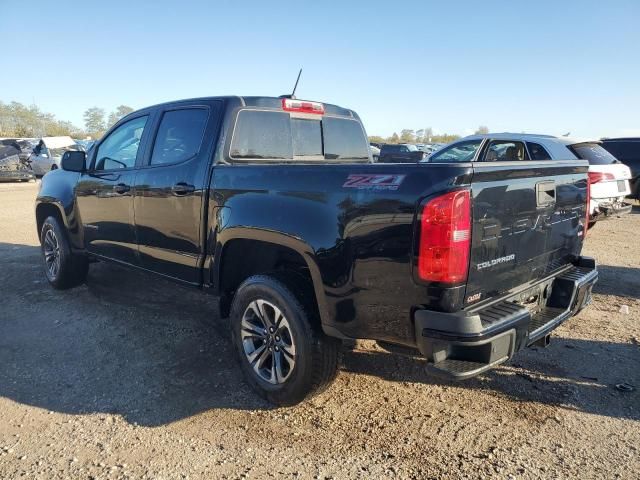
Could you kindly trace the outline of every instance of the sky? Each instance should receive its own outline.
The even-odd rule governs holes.
[[[122,104],[138,108],[174,99],[232,94],[277,96],[291,91],[299,68],[304,68],[297,93],[298,98],[322,101],[354,109],[362,119],[369,135],[387,136],[404,129],[432,127],[435,133],[471,134],[481,124],[495,132],[508,131],[590,137],[640,135],[640,1],[453,1],[275,1],[78,1],[0,0],[0,33],[3,49],[0,83],[0,100],[36,104],[43,110],[82,127],[84,110],[95,105],[109,111]]]

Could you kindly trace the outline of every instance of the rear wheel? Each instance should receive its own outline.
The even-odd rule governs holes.
[[[83,256],[72,253],[70,244],[65,231],[57,218],[50,216],[44,221],[41,232],[41,249],[46,277],[50,284],[57,289],[67,289],[78,285],[84,282],[86,278],[88,270],[88,264],[87,259]]]
[[[326,336],[312,320],[316,309],[307,301],[308,296],[304,294],[294,280],[279,276],[258,275],[249,278],[239,288],[234,299],[230,316],[232,339],[237,351],[241,367],[250,386],[263,397],[274,404],[284,406],[297,404],[309,396],[321,391],[332,382],[337,373],[341,343],[337,339]]]
[[[55,164],[53,164],[51,168],[51,171],[58,169],[58,166]]]

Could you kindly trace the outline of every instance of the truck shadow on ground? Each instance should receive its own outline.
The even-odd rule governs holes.
[[[555,336],[548,348],[531,348],[518,352],[511,362],[475,378],[461,382],[439,379],[425,373],[425,360],[419,357],[402,356],[381,351],[357,350],[346,353],[344,360],[344,370],[351,373],[377,376],[389,381],[422,383],[426,386],[433,385],[498,393],[518,402],[528,402],[558,406],[562,408],[616,418],[640,419],[639,399],[640,373],[640,347],[631,343],[627,344],[599,341],[572,339]],[[627,383],[635,386],[636,390],[631,392],[622,392],[616,389],[616,384]]]
[[[106,413],[120,415],[129,422],[147,426],[156,426],[174,422],[213,409],[255,410],[273,408],[254,394],[244,382],[228,338],[226,324],[216,317],[216,302],[200,292],[187,290],[158,278],[106,264],[93,264],[86,286],[62,292],[53,290],[44,280],[37,247],[0,244],[0,291],[4,292],[0,321],[0,395],[20,403],[67,414]],[[640,357],[637,346],[593,341],[561,339],[543,353],[530,351],[521,352],[515,360],[519,368],[503,368],[475,380],[456,385],[461,388],[499,392],[517,401],[560,405],[568,408],[615,417],[639,419],[637,408],[637,392],[624,394],[613,389],[613,384],[625,381],[639,386]],[[342,374],[363,374],[395,381],[450,385],[424,374],[422,360],[379,352],[357,350],[346,354]],[[334,392],[345,396],[349,392]]]
[[[610,295],[626,296],[638,299],[640,299],[640,268],[603,265],[598,265],[599,277],[598,281],[594,287],[594,293]]]

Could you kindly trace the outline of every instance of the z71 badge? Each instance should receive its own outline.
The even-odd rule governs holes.
[[[347,181],[343,184],[343,188],[354,188],[364,190],[397,190],[402,183],[406,176],[407,175],[384,174],[380,175],[374,174],[351,174],[347,177]]]

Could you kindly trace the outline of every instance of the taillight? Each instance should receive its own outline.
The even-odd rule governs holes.
[[[467,280],[471,234],[471,203],[469,190],[456,190],[434,198],[424,205],[420,221],[420,236],[418,258],[418,274],[421,280],[454,284]]]
[[[314,114],[318,114],[322,115],[325,112],[323,104],[318,102],[305,101],[301,100],[284,98],[282,101],[282,106],[283,110],[293,112],[307,113]]]
[[[604,181],[615,180],[615,176],[611,173],[605,172],[588,172],[589,182],[591,184],[598,183]]]

